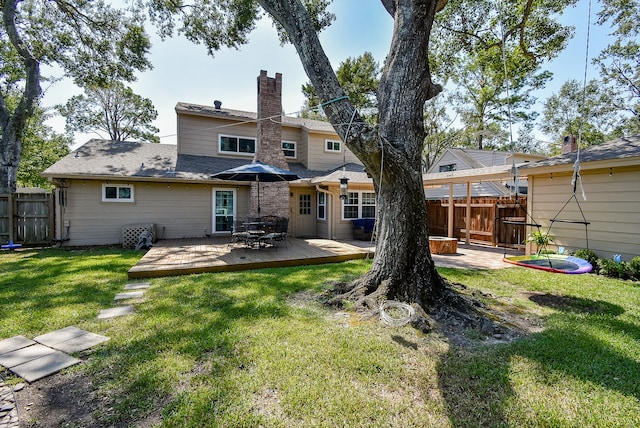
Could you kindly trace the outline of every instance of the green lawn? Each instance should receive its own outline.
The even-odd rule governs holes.
[[[114,249],[89,251],[44,250],[0,253],[0,339],[20,334],[30,337],[72,325],[112,338],[83,357],[84,363],[66,371],[92,380],[100,405],[94,416],[107,425],[135,425],[157,411],[166,427],[283,427],[428,427],[506,426],[521,427],[640,427],[640,284],[590,275],[561,275],[517,267],[495,271],[440,269],[445,278],[468,285],[467,293],[480,289],[487,304],[504,304],[513,312],[544,319],[545,330],[509,344],[489,345],[481,342],[470,348],[452,347],[438,334],[423,335],[409,327],[390,328],[321,306],[313,297],[333,281],[350,279],[366,271],[370,262],[360,261],[339,264],[153,279],[143,301],[137,301],[135,314],[102,322],[96,319],[99,310],[113,306],[113,296],[127,284],[126,272],[140,257],[139,253]],[[549,293],[559,305],[536,304],[526,292]]]

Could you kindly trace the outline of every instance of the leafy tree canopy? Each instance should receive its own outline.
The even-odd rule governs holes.
[[[348,58],[340,64],[336,72],[337,78],[350,100],[363,116],[365,116],[370,123],[375,123],[377,111],[377,96],[376,92],[379,85],[380,67],[370,52],[366,52],[357,58]],[[306,98],[305,105],[303,109],[303,116],[306,117],[326,120],[326,117],[321,110],[317,109],[309,110],[309,108],[320,106],[321,102],[312,84],[308,82],[302,86],[302,91]]]
[[[105,86],[87,86],[83,95],[74,96],[63,106],[59,106],[60,112],[66,119],[67,129],[72,132],[90,133],[94,132],[102,138],[106,135],[113,141],[123,141],[130,138],[159,143],[158,129],[151,124],[158,114],[151,101],[134,93],[132,89],[119,82],[115,81]]]
[[[554,143],[551,149],[552,154],[558,152],[563,136],[570,135],[581,136],[580,144],[586,146],[600,144],[613,134],[620,122],[618,111],[612,104],[612,93],[604,89],[598,80],[592,80],[585,86],[576,80],[569,80],[562,85],[559,92],[548,98],[544,104],[541,128],[546,134],[554,136]]]
[[[594,61],[599,67],[603,82],[613,93],[612,101],[615,106],[628,114],[620,128],[620,133],[633,134],[640,133],[640,0],[602,0],[603,6],[599,14],[598,23],[602,25],[609,25],[613,30],[614,41],[606,47]]]
[[[15,191],[17,171],[22,157],[22,146],[29,119],[34,113],[41,95],[41,83],[43,79],[40,69],[43,64],[60,66],[76,83],[89,84],[99,84],[109,80],[135,80],[135,71],[149,69],[151,65],[146,58],[150,44],[143,27],[143,21],[135,15],[135,11],[114,9],[103,1],[69,0],[25,0],[21,1],[0,1],[3,14],[2,28],[0,32],[0,162],[0,192]],[[7,97],[15,93],[19,93],[17,104],[7,103]]]
[[[431,60],[434,73],[446,82],[450,80],[454,87],[451,101],[465,126],[466,140],[478,148],[488,147],[493,148],[503,145],[508,135],[505,128],[509,122],[532,122],[536,117],[536,113],[530,110],[536,100],[529,91],[541,88],[551,77],[551,73],[540,70],[541,64],[555,57],[562,51],[573,34],[573,27],[563,26],[557,21],[558,14],[569,5],[574,4],[577,0],[531,1],[512,0],[500,2],[485,0],[452,0],[436,19]]]

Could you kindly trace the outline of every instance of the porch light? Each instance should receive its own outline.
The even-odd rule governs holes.
[[[340,189],[339,187],[340,193],[340,199],[342,200],[346,200],[348,195],[348,178],[344,177],[340,179]]]

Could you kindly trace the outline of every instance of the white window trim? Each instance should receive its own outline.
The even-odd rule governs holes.
[[[317,220],[319,220],[326,221],[327,217],[327,194],[326,194],[322,192],[317,192]],[[323,206],[325,210],[321,210],[324,212],[324,217],[319,216],[321,212],[320,207]],[[321,198],[321,194],[324,198],[324,203],[320,203]]]
[[[214,187],[211,194],[212,198],[212,207],[211,205],[212,212],[212,216],[211,233],[215,235],[228,235],[229,231],[215,231],[217,213],[216,215],[216,191],[228,191],[232,192],[233,196],[233,204],[232,209],[233,211],[232,222],[236,222],[237,210],[237,203],[238,205],[237,196],[237,192],[235,188]]]
[[[218,153],[225,155],[235,155],[251,157],[255,155],[255,148],[257,148],[257,138],[255,137],[235,135],[225,134],[218,134]],[[222,137],[241,139],[249,139],[254,141],[254,152],[250,153],[237,151],[233,152],[231,151],[222,150]],[[239,145],[239,140],[238,143]]]
[[[135,201],[134,194],[134,186],[129,184],[116,184],[102,183],[102,194],[101,196],[102,202],[127,203],[132,203]],[[120,199],[119,196],[114,199],[112,198],[106,198],[106,187],[116,187],[117,189],[124,188],[129,188],[130,190],[131,197],[127,199]],[[119,195],[119,190],[117,190],[115,194]]]
[[[362,190],[364,191],[349,191],[349,193],[358,193],[358,205],[357,203],[358,211],[358,217],[354,218],[347,218],[344,216],[345,200],[341,200],[341,220],[348,221],[362,218],[363,206],[372,207],[376,207],[377,204],[369,205],[371,204],[363,205],[363,193],[375,193],[371,191]],[[348,206],[356,206],[351,204]],[[373,217],[365,217],[368,218],[375,218]]]
[[[290,159],[297,159],[297,143],[296,141],[282,140],[281,143],[281,147],[284,153],[285,150],[292,151],[294,152],[294,156],[287,156],[285,153],[285,158]],[[293,149],[286,149],[283,147],[282,146],[284,143],[293,144]]]
[[[341,153],[342,151],[342,141],[338,139],[325,139],[324,146],[324,151],[328,153]],[[327,144],[328,142],[337,143],[339,144],[339,148],[338,150],[332,149],[334,148],[330,149],[327,148]],[[333,148],[333,143],[332,146]]]

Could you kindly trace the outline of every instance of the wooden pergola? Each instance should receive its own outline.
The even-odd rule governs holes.
[[[466,184],[467,191],[466,196],[466,224],[469,225],[471,220],[472,188],[473,183],[509,181],[513,180],[513,176],[512,165],[501,165],[492,167],[469,169],[439,173],[423,174],[423,182],[425,188],[447,185],[449,186],[448,221],[448,226],[447,237],[453,238],[454,232],[454,184]],[[470,227],[467,227],[465,233],[465,243],[469,245],[470,239]]]

